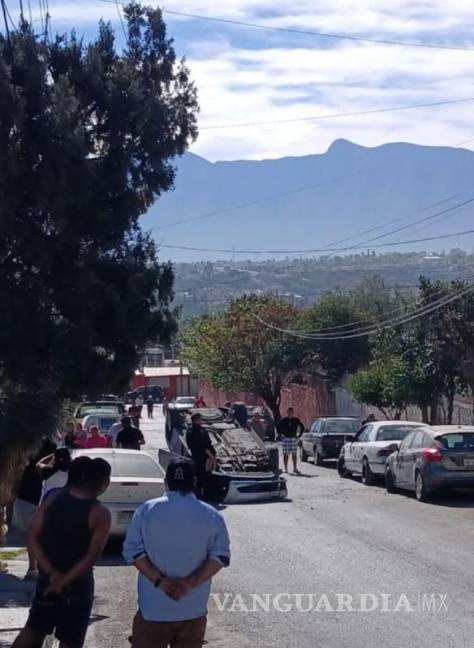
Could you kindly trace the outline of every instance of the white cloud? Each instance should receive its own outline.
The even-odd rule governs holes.
[[[186,53],[191,70],[198,87],[201,107],[200,124],[205,125],[288,119],[338,112],[352,112],[392,106],[423,103],[474,96],[472,73],[474,52],[408,48],[323,39],[226,26],[216,23],[175,18],[167,14],[170,34],[176,34],[178,54]],[[226,0],[225,4],[213,0],[168,0],[166,9],[294,28],[365,36],[370,38],[419,41],[474,48],[474,3],[470,0],[457,0],[455,4],[438,0],[294,0],[290,3],[277,3],[273,0]],[[418,143],[451,145],[474,137],[472,122],[473,104],[456,105],[316,122],[304,122],[240,129],[202,130],[193,151],[210,159],[257,158],[323,152],[335,138],[343,137],[369,146],[393,140],[413,141]],[[50,0],[53,25],[74,25],[90,34],[100,17],[112,20],[120,37],[116,5],[97,0],[67,1]]]

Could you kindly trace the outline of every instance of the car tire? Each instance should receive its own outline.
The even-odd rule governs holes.
[[[300,451],[300,456],[301,462],[307,462],[308,460],[308,455],[304,449],[302,445],[301,444]]]
[[[375,477],[372,471],[371,471],[369,463],[367,457],[364,457],[362,467],[362,481],[364,485],[369,486],[374,485],[375,481]]]
[[[424,481],[423,476],[420,470],[415,470],[415,496],[418,502],[427,502],[430,498],[430,494],[425,485]]]
[[[316,466],[322,466],[324,465],[324,461],[322,457],[318,451],[317,447],[314,447],[314,462]]]
[[[352,476],[352,474],[346,469],[345,464],[345,460],[343,456],[338,457],[337,465],[337,469],[338,473],[341,478],[348,478]]]
[[[385,473],[385,482],[386,492],[392,494],[397,492],[396,488],[393,474],[390,468],[387,467]]]

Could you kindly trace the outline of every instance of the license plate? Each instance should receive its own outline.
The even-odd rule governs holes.
[[[120,524],[129,524],[131,521],[133,517],[133,512],[131,511],[119,511],[117,515],[117,522]]]
[[[464,462],[464,466],[467,467],[474,467],[474,459],[465,459]]]

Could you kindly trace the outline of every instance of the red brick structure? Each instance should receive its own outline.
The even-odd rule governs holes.
[[[296,414],[307,427],[318,417],[330,414],[330,396],[326,384],[322,381],[318,381],[314,386],[292,384],[283,387],[280,410],[283,416],[289,406],[294,407]],[[247,392],[234,392],[215,389],[207,383],[199,381],[199,394],[203,396],[208,406],[224,406],[226,402],[242,401],[249,405],[264,405],[263,401],[255,395]]]

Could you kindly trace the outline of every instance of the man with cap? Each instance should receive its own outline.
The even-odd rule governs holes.
[[[137,510],[129,527],[124,544],[123,554],[128,563],[134,565],[139,572],[138,583],[138,611],[133,622],[132,648],[201,648],[205,634],[208,602],[212,577],[230,563],[230,544],[228,532],[222,515],[212,507],[198,500],[194,495],[195,479],[193,463],[187,459],[180,459],[170,463],[166,473],[166,493],[163,497],[145,502]]]

